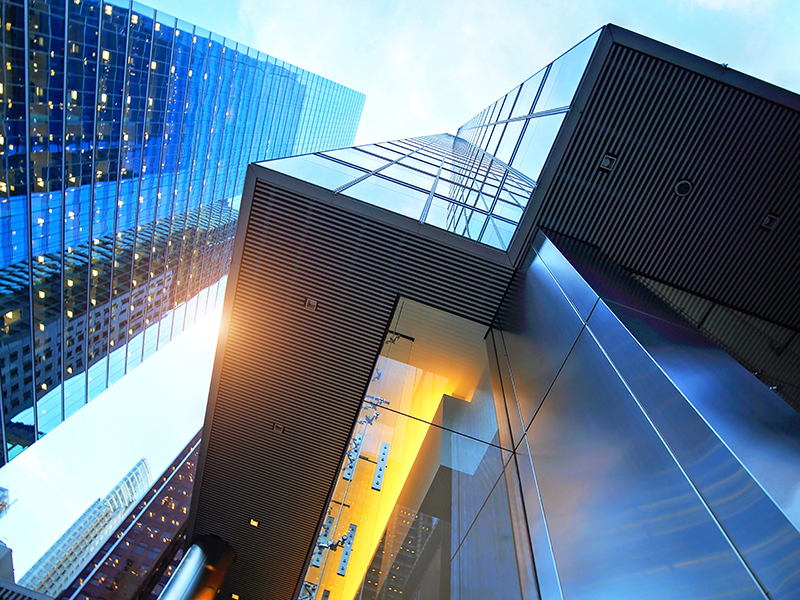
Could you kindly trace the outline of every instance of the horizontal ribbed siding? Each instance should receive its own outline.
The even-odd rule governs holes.
[[[398,296],[406,296],[488,325],[512,276],[512,270],[378,221],[336,208],[257,180],[236,285],[234,302],[211,428],[203,433],[209,439],[194,534],[215,533],[233,545],[239,556],[223,587],[221,598],[236,592],[241,598],[292,598],[299,582],[368,381]],[[306,297],[319,301],[318,309],[312,312],[303,306]],[[249,526],[250,518],[259,521],[259,527]]]

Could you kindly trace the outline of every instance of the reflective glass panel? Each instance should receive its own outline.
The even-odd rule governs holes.
[[[297,157],[287,158],[267,163],[270,169],[295,177],[330,190],[333,190],[364,175],[364,172],[316,155],[305,155]]]
[[[532,581],[531,553],[517,550],[529,546],[526,529],[517,527],[523,517],[520,488],[511,451],[501,448],[484,339],[485,327],[402,298],[392,319],[337,480],[321,534],[305,578],[304,589],[330,599],[404,597],[459,598],[490,591],[520,598],[522,587]],[[464,580],[464,573],[480,563],[485,567]]]
[[[584,329],[527,433],[564,598],[652,598],[657,599],[719,597],[748,599],[762,597],[753,580],[681,470],[589,332]]]
[[[421,214],[428,197],[428,193],[418,191],[395,182],[372,176],[365,180],[345,189],[343,193],[358,200],[413,218],[418,219]]]
[[[600,29],[552,63],[550,71],[535,108],[533,112],[537,112],[570,105],[600,35]]]
[[[514,168],[532,179],[537,181],[566,114],[560,114],[530,119],[527,123],[518,149],[511,164]]]

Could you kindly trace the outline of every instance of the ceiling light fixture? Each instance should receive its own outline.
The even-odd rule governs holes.
[[[681,197],[685,197],[691,192],[693,188],[693,184],[689,180],[683,179],[678,182],[675,186],[674,190],[677,196]]]
[[[615,155],[606,153],[603,157],[600,163],[599,169],[603,172],[611,172],[618,158]]]
[[[780,219],[779,216],[769,212],[762,222],[760,226],[763,229],[767,231],[772,231],[777,225]]]

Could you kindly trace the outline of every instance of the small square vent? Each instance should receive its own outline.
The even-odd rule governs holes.
[[[777,225],[780,219],[779,216],[772,213],[769,213],[762,222],[760,226],[763,229],[767,231],[772,231]]]
[[[599,167],[600,171],[605,172],[611,172],[614,167],[617,160],[616,156],[612,154],[605,154],[602,159]]]

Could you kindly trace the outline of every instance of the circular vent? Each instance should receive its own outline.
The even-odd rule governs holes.
[[[690,181],[686,180],[680,180],[675,186],[675,193],[680,197],[684,197],[688,195],[693,189],[693,185]]]

